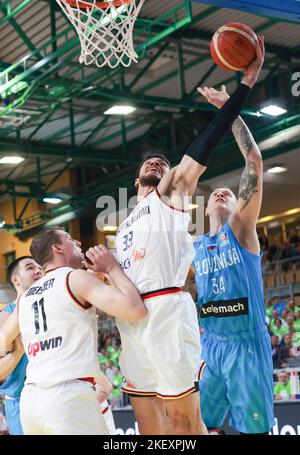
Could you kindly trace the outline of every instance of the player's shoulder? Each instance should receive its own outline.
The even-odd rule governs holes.
[[[71,279],[85,279],[92,275],[85,269],[71,269],[71,267],[68,271],[68,276],[71,277],[73,278]]]
[[[93,281],[96,280],[100,283],[104,284],[101,279],[98,278],[97,273],[94,272],[89,270],[83,269],[71,269],[69,273],[69,278],[71,278],[72,282],[78,282],[82,283],[83,282],[88,283]]]
[[[194,240],[193,241],[194,248],[196,248],[205,243],[205,238],[206,238],[205,234],[201,234],[203,235],[200,235]]]

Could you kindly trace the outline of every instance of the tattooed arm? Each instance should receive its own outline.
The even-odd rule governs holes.
[[[243,120],[239,116],[234,123],[232,129],[235,138],[241,152],[245,159],[246,163],[240,183],[238,198],[234,211],[228,220],[230,224],[242,245],[243,245],[251,251],[258,254],[260,250],[256,232],[256,223],[259,215],[262,199],[263,167],[261,153],[251,133]]]
[[[261,153],[253,137],[248,128],[242,119],[238,117],[233,124],[232,130],[237,143],[246,161],[246,165],[242,175],[237,202],[234,210],[229,219],[229,223],[238,239],[241,244],[255,254],[259,254],[260,249],[256,231],[256,223],[260,210],[262,198],[262,184],[263,170]],[[226,91],[226,87],[223,85],[221,90],[205,87],[201,92],[209,102],[220,109],[229,97]]]
[[[239,217],[246,222],[255,225],[260,211],[262,198],[262,178],[263,170],[261,153],[251,133],[243,120],[239,117],[234,123],[232,129],[235,138],[240,150],[244,157],[246,162],[245,168],[243,172],[240,184],[237,205],[236,209],[239,213]]]

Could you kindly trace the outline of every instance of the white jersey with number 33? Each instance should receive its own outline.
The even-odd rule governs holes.
[[[158,190],[154,190],[139,202],[128,217],[120,226],[116,237],[117,257],[125,273],[137,287],[140,293],[171,287],[180,287],[184,285],[191,262],[195,254],[191,237],[187,232],[190,219],[189,213],[172,208],[161,200]]]
[[[95,308],[91,307],[86,309],[76,299],[69,290],[68,278],[73,269],[66,267],[60,267],[47,273],[46,276],[34,283],[32,287],[22,295],[19,304],[19,325],[26,354],[29,360],[26,383],[33,383],[43,388],[47,388],[66,381],[89,377],[95,378],[100,375],[97,353],[97,322]]]

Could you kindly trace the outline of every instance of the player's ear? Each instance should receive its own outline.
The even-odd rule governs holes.
[[[12,275],[11,279],[11,283],[15,286],[14,287],[19,285],[21,284],[20,279],[17,275]]]
[[[53,244],[52,247],[52,251],[54,255],[54,253],[58,254],[62,254],[63,248],[62,250],[62,245],[60,244]]]
[[[136,189],[138,189],[139,183],[139,178],[136,178],[135,181],[134,185]]]

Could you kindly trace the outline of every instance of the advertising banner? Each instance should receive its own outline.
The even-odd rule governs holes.
[[[287,402],[275,403],[275,424],[271,431],[271,435],[300,435],[300,401],[291,401]],[[134,435],[139,434],[138,430],[138,426],[132,410],[128,409],[113,411],[118,435]],[[229,427],[227,420],[222,428],[226,434],[233,435],[238,433]]]

